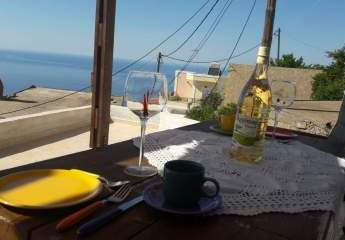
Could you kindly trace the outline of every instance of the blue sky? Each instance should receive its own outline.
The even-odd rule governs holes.
[[[95,6],[96,0],[0,0],[0,48],[76,54],[92,55],[93,49]],[[282,28],[281,43],[281,53],[288,53],[292,52],[297,56],[303,56],[307,63],[319,63],[324,64],[329,62],[323,50],[330,50],[342,47],[345,43],[345,0],[277,0],[275,28]],[[115,35],[115,57],[135,59],[143,54],[172,32],[200,6],[207,0],[195,0],[191,1],[181,0],[117,0],[116,30]],[[195,60],[209,60],[222,58],[228,56],[233,47],[253,0],[235,0],[213,35]],[[263,25],[266,0],[257,0],[257,4],[251,19],[236,52],[240,52],[249,48],[260,42]],[[190,42],[174,56],[187,59],[226,0],[220,0],[215,10]],[[177,46],[192,30],[206,12],[207,8],[200,15],[170,41],[159,50],[165,53]],[[255,51],[233,60],[233,62],[250,64],[254,62],[256,52]],[[276,56],[276,39],[273,40],[271,56]],[[148,61],[156,57],[157,52],[148,57]]]

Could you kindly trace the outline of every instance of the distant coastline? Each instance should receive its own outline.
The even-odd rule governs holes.
[[[71,90],[77,90],[90,85],[90,74],[92,67],[92,56],[41,52],[26,50],[0,49],[0,76],[5,86],[5,94],[10,94],[33,85],[44,87]],[[114,77],[112,95],[119,96],[123,94],[124,83],[129,70],[156,71],[156,62],[143,61],[137,64],[132,68],[120,73]],[[161,68],[163,73],[167,75],[168,82],[174,79],[175,70],[181,69],[181,65],[177,65],[172,62],[165,62]],[[120,69],[133,61],[129,59],[114,59],[114,70]],[[207,66],[190,66],[188,70],[199,72],[207,72]],[[173,84],[168,88],[173,90]]]

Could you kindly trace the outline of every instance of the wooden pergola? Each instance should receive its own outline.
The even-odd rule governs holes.
[[[99,148],[108,144],[110,117],[111,91],[112,87],[112,72],[113,60],[114,40],[115,20],[116,0],[97,0],[95,27],[94,52],[94,56],[93,71],[91,75],[92,83],[92,105],[91,118],[90,141],[90,148]],[[334,144],[335,139],[339,144],[345,144],[345,138],[343,133],[345,128],[345,99],[344,97],[338,121],[329,138],[330,144]],[[263,41],[266,42],[270,42],[269,36],[273,34],[270,33],[265,33]],[[270,30],[267,27],[265,31]]]
[[[90,148],[97,148],[102,147],[108,144],[108,140],[110,119],[111,90],[112,88],[112,72],[113,60],[114,38],[115,18],[116,0],[97,0],[96,12],[95,29],[93,72],[91,73],[92,91],[92,104],[91,117],[90,140]]]
[[[90,148],[99,148],[108,144],[109,127],[110,119],[110,108],[111,98],[112,76],[113,56],[114,42],[114,34],[115,18],[116,0],[97,0],[95,30],[94,53],[94,62],[92,75],[92,105],[91,118],[90,141]],[[270,47],[271,43],[275,9],[275,0],[268,1],[268,8],[266,11],[265,27],[262,42],[262,46],[266,46]]]

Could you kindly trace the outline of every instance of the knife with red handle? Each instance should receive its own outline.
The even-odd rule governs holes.
[[[67,230],[85,218],[96,212],[97,210],[101,208],[106,204],[106,200],[101,200],[103,201],[97,201],[68,216],[63,219],[57,224],[56,229],[58,232],[62,232]]]
[[[72,214],[64,218],[57,224],[56,229],[58,232],[62,232],[67,230],[69,229],[78,223],[82,220],[96,212],[99,208],[100,209],[107,204],[108,200],[111,196],[103,200],[98,201],[91,204]],[[138,181],[132,184],[132,187],[137,187],[143,184],[145,184],[149,181],[155,180],[155,176],[152,176]]]

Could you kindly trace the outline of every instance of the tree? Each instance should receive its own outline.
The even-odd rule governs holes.
[[[328,57],[334,59],[330,65],[323,68],[323,72],[318,74],[313,77],[314,81],[312,87],[313,92],[312,97],[313,100],[341,100],[344,94],[345,78],[345,45],[340,49],[336,50],[332,52],[327,52]]]
[[[272,58],[270,62],[271,66],[285,67],[290,68],[306,68],[310,67],[308,66],[304,63],[304,61],[303,57],[298,58],[298,59],[294,57],[293,53],[289,53],[291,54],[286,54],[282,55],[281,59],[274,61]]]

